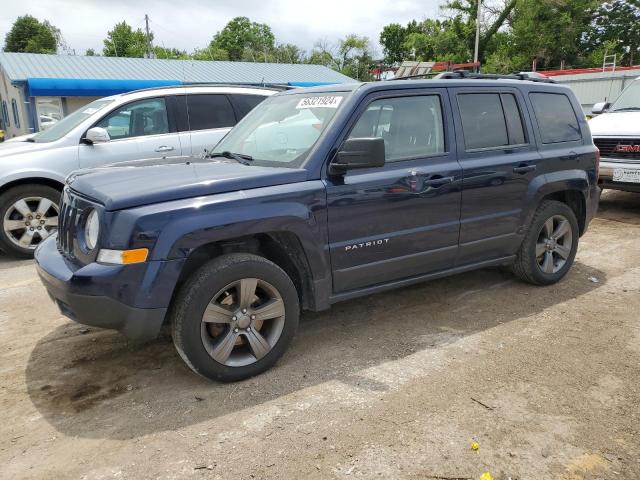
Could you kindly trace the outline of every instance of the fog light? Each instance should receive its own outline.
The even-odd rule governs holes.
[[[145,248],[140,249],[124,250],[117,250],[101,249],[98,255],[97,261],[100,263],[115,264],[132,264],[145,262],[148,256],[149,251]]]

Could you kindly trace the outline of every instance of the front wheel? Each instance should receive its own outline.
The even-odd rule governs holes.
[[[537,285],[549,285],[557,282],[564,277],[572,265],[577,251],[579,236],[579,229],[576,217],[572,209],[565,204],[557,201],[544,200],[540,205],[535,213],[529,229],[522,243],[513,267],[514,273],[524,281]]]
[[[297,329],[300,308],[296,288],[287,274],[279,267],[265,258],[250,254],[229,254],[214,259],[196,271],[184,285],[175,299],[171,318],[173,340],[179,354],[193,371],[210,379],[224,381],[236,381],[262,373],[273,365],[285,352]]]
[[[57,230],[60,194],[58,190],[45,185],[29,184],[12,188],[0,195],[0,249],[6,253],[17,257],[28,258],[32,257],[35,250],[39,243]]]

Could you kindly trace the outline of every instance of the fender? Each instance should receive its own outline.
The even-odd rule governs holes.
[[[317,278],[329,277],[330,265],[327,245],[328,241],[325,191],[323,182],[317,180],[245,190],[150,205],[112,213],[125,218],[111,219],[106,223],[120,225],[119,232],[109,232],[109,248],[131,248],[130,246],[145,246],[151,249],[150,260],[169,260],[186,259],[192,251],[201,246],[230,239],[263,233],[286,232],[294,234],[299,240],[307,259],[311,274]]]
[[[518,232],[520,234],[524,234],[530,223],[538,205],[543,198],[553,193],[567,191],[580,191],[586,203],[590,186],[588,174],[586,170],[573,169],[569,170],[563,170],[538,176],[530,182],[526,198],[526,203],[532,207],[524,210],[521,225]]]
[[[56,182],[62,186],[65,184],[65,177],[58,172],[50,170],[40,170],[42,169],[35,170],[31,169],[29,170],[20,170],[14,171],[7,175],[2,176],[0,187],[0,191],[5,190],[10,184],[18,182],[21,183],[25,183],[24,180],[33,180],[33,183],[38,183],[38,179],[44,179]]]

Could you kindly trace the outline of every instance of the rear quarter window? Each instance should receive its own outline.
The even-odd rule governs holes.
[[[539,127],[542,143],[547,144],[576,141],[581,140],[581,132],[575,112],[568,97],[564,94],[556,93],[544,93],[538,92],[529,94],[537,122]]]

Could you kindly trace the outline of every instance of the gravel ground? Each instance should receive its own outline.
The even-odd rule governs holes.
[[[527,286],[501,270],[483,270],[339,304],[326,313],[304,315],[299,333],[288,353],[271,372],[237,384],[212,384],[192,374],[179,359],[167,336],[145,345],[129,343],[116,333],[85,328],[61,317],[36,278],[33,262],[0,258],[0,479],[44,478],[160,478],[255,479],[338,478],[478,479],[486,471],[496,479],[639,479],[640,470],[640,195],[608,192],[603,196],[600,214],[582,240],[574,268],[561,284],[546,288]]]

